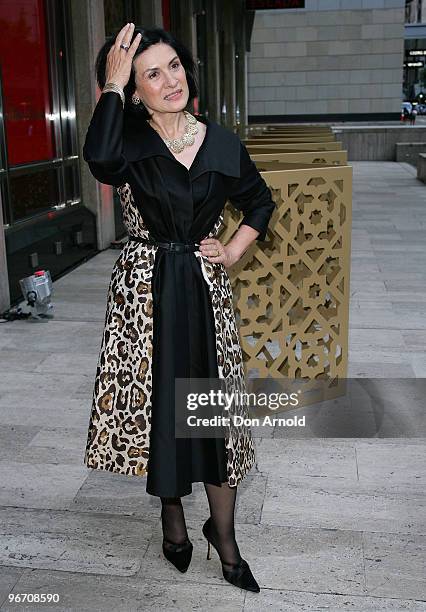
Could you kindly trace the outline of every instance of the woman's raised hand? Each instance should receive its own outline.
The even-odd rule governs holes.
[[[134,24],[130,23],[123,27],[118,34],[114,43],[107,55],[106,72],[106,83],[114,83],[123,89],[128,82],[131,72],[132,61],[137,48],[141,39],[141,35],[139,32],[130,46],[130,44],[134,30]],[[119,46],[122,44],[129,45],[129,47],[127,51]]]

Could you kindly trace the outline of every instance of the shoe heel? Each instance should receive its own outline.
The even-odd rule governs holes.
[[[208,560],[212,559],[211,558],[211,550],[210,541],[208,541],[207,559]]]

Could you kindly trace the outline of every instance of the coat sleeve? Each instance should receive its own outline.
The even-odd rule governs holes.
[[[99,182],[120,187],[126,181],[128,163],[123,154],[123,140],[122,136],[123,124],[123,106],[119,94],[115,92],[106,92],[101,94],[93,113],[87,132],[83,149],[83,158],[87,162],[92,174]]]
[[[252,161],[245,145],[240,140],[240,176],[231,188],[231,192],[228,195],[228,199],[235,208],[243,212],[244,216],[239,226],[243,225],[247,225],[259,231],[256,241],[264,241],[266,238],[266,233],[270,219],[276,206],[273,200],[271,191],[257,169],[256,164]]]

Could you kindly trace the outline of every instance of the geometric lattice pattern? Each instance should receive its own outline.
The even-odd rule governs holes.
[[[228,270],[231,279],[246,371],[258,377],[322,379],[338,379],[347,377],[351,220],[352,188],[352,168],[348,166],[327,167],[261,173],[272,192],[277,207],[271,220],[266,240],[260,248],[254,242],[238,263]],[[225,210],[224,229],[220,237],[226,243],[236,231],[241,220],[241,213],[228,205]]]

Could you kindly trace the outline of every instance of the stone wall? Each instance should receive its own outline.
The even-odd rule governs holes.
[[[251,50],[248,56],[248,90],[249,106],[248,111],[252,121],[256,121],[256,116],[275,116],[345,114],[363,113],[367,114],[400,112],[402,96],[404,33],[404,0],[306,0],[304,9],[256,11],[251,42]]]
[[[421,143],[426,142],[426,127],[392,126],[387,127],[377,126],[348,126],[342,127],[338,126],[333,130],[336,135],[336,139],[342,142],[342,148],[348,152],[348,161],[401,161],[397,159],[397,143]]]
[[[415,167],[417,167],[419,159],[419,153],[426,154],[426,140],[414,143],[410,142],[400,142],[396,144],[396,162],[402,162],[409,163]],[[422,133],[426,136],[426,132]]]

